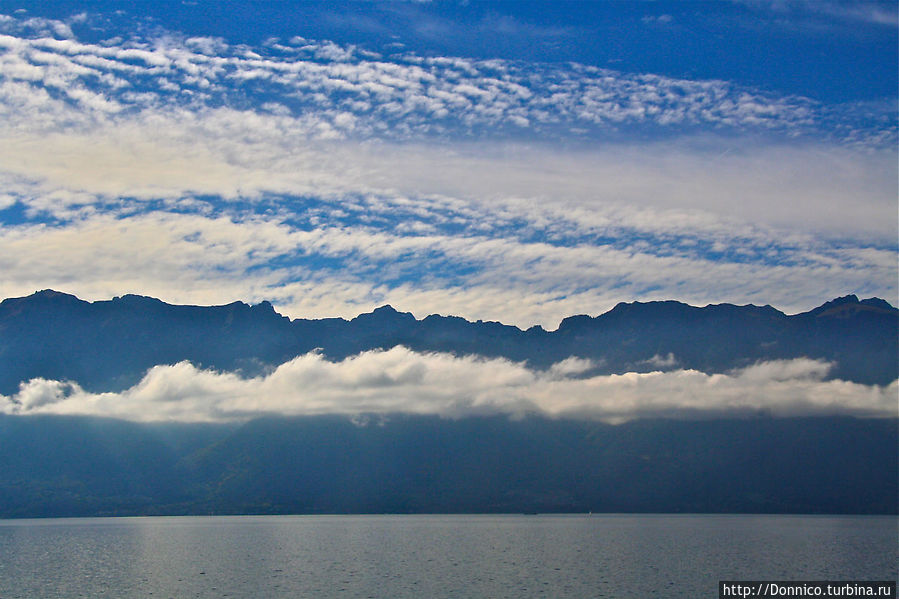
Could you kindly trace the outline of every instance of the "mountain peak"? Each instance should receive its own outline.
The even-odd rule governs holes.
[[[82,301],[74,295],[50,289],[45,289],[36,292],[30,296],[30,298],[39,299],[54,299],[52,300],[62,299],[68,301],[76,300],[77,301]]]
[[[386,304],[381,306],[374,309],[372,314],[399,314],[400,312],[398,311],[389,304]]]
[[[881,309],[889,311],[897,311],[897,308],[888,302],[880,298],[872,297],[860,301],[859,303],[863,305]]]
[[[381,323],[406,322],[411,322],[416,320],[414,316],[408,312],[399,312],[388,303],[375,309],[371,312],[361,314],[354,318],[353,321],[362,322],[377,322]]]
[[[838,297],[823,304],[805,313],[809,315],[819,315],[848,306],[859,304],[859,298],[854,294],[849,294],[849,295]]]
[[[858,297],[854,294],[849,294],[849,295],[838,297],[822,305],[822,307],[831,307],[839,305],[859,303]]]
[[[272,304],[267,300],[264,300],[251,307],[261,312],[270,313],[276,312]]]
[[[156,305],[163,304],[162,300],[152,297],[135,294],[124,294],[126,295],[114,297],[111,301],[133,305]]]
[[[557,329],[558,332],[565,332],[575,330],[588,324],[594,320],[594,318],[585,314],[578,315],[575,315],[564,318],[560,323]]]
[[[8,298],[3,302],[20,303],[32,303],[37,302],[42,303],[51,302],[57,304],[67,304],[71,305],[75,304],[86,303],[74,295],[57,291],[52,289],[45,289],[36,292],[28,296],[17,298]]]

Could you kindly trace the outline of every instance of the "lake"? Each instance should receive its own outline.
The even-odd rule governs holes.
[[[897,579],[899,521],[893,516],[650,515],[450,515],[377,516],[289,516],[175,517],[0,520],[0,595],[3,599],[45,597],[211,597],[573,597],[717,597],[717,580],[808,580]]]

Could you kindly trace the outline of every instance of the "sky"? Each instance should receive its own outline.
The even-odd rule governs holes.
[[[792,314],[848,293],[897,301],[897,8],[894,2],[561,2],[359,2],[336,8],[329,3],[105,2],[1,2],[0,11],[0,297],[16,297],[49,287],[95,301],[132,292],[190,305],[269,300],[288,317],[353,316],[387,303],[420,317],[436,313],[553,329],[565,315],[602,313],[621,301],[675,299],[698,305],[723,302],[769,304]]]
[[[94,301],[135,292],[171,303],[208,305],[268,300],[290,318],[351,317],[386,303],[421,318],[433,313],[554,329],[566,315],[603,313],[622,301],[678,300],[699,306],[711,303],[768,304],[793,314],[849,293],[899,302],[897,259],[897,107],[897,3],[861,1],[607,2],[318,2],[262,3],[184,2],[0,2],[0,297],[19,297],[48,287]],[[416,412],[449,414],[536,409],[550,415],[589,413],[609,421],[681,411],[764,410],[782,414],[815,413],[895,414],[895,390],[825,379],[831,365],[801,358],[718,375],[683,370],[586,378],[576,360],[541,373],[507,361],[419,354],[398,347],[329,363],[316,354],[301,356],[259,379],[196,370],[191,364],[159,365],[137,386],[119,394],[91,394],[67,382],[33,380],[13,398],[0,397],[0,411],[113,414],[139,419],[217,420],[273,410],[282,413]]]

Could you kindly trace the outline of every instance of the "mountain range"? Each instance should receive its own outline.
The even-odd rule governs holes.
[[[860,300],[854,295],[834,299],[810,311],[789,316],[769,306],[723,304],[695,307],[674,301],[621,303],[603,315],[565,318],[554,332],[536,326],[525,330],[495,322],[470,321],[454,316],[431,315],[420,319],[386,305],[349,320],[338,318],[291,320],[277,313],[268,301],[253,306],[241,302],[209,307],[172,305],[150,297],[127,295],[107,301],[90,302],[48,289],[26,297],[6,299],[0,305],[0,394],[13,394],[22,382],[38,377],[76,382],[90,391],[116,391],[135,385],[152,366],[188,361],[198,367],[254,375],[317,348],[329,359],[341,359],[370,349],[386,349],[400,345],[416,351],[501,357],[542,369],[573,356],[592,360],[591,375],[685,368],[710,373],[725,372],[763,361],[805,357],[834,363],[828,377],[867,384],[887,385],[899,376],[899,310],[879,298]]]
[[[521,512],[898,513],[899,499],[899,419],[836,415],[776,417],[761,412],[727,417],[683,418],[639,418],[616,425],[588,419],[475,414],[463,418],[402,414],[268,416],[213,423],[159,422],[142,423],[94,416],[0,414],[0,517],[176,514]],[[93,392],[122,390],[136,384],[152,366],[189,361],[197,367],[253,376],[315,349],[334,361],[368,350],[404,346],[416,351],[501,357],[543,370],[572,356],[590,360],[592,374],[694,369],[707,373],[726,372],[760,362],[805,357],[833,363],[828,378],[882,386],[897,380],[899,316],[895,307],[878,298],[840,297],[808,312],[789,316],[771,307],[715,305],[700,308],[673,301],[620,304],[604,315],[568,317],[553,331],[434,315],[419,319],[386,306],[352,319],[292,320],[278,314],[271,305],[177,306],[134,294],[95,303],[49,290],[0,302],[0,393],[8,395],[33,378],[75,382]]]

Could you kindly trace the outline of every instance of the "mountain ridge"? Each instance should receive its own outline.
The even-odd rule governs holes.
[[[687,419],[641,418],[614,425],[589,419],[477,414],[459,418],[394,413],[357,415],[263,416],[241,423],[145,423],[86,416],[0,414],[0,517],[95,516],[205,514],[626,512],[896,514],[898,419],[839,416],[772,417],[762,411],[735,417]],[[35,377],[76,382],[89,391],[132,387],[152,366],[188,360],[197,366],[249,375],[264,372],[292,357],[316,350],[335,360],[363,351],[404,345],[413,350],[501,356],[541,369],[576,354],[593,363],[590,373],[687,368],[716,372],[764,361],[805,357],[833,362],[830,376],[874,384],[896,380],[899,311],[882,300],[845,296],[791,317],[769,306],[720,304],[698,307],[676,302],[623,303],[599,316],[572,316],[553,331],[436,315],[418,319],[387,305],[352,319],[294,319],[278,314],[269,302],[183,307],[133,294],[91,303],[69,294],[48,290],[0,302],[0,394],[14,393],[22,382]]]
[[[458,315],[429,314],[421,318],[416,318],[413,313],[399,310],[390,304],[384,304],[375,308],[370,312],[363,312],[350,319],[339,317],[326,317],[318,319],[312,319],[300,317],[293,319],[280,314],[269,300],[263,300],[256,304],[251,304],[238,300],[225,304],[202,305],[198,304],[172,304],[151,296],[129,293],[106,300],[84,300],[73,294],[47,288],[25,296],[4,298],[0,303],[0,311],[5,305],[22,304],[32,300],[63,299],[68,302],[74,301],[81,304],[130,303],[149,303],[177,308],[219,308],[244,307],[272,311],[291,322],[317,320],[340,320],[348,322],[364,317],[377,315],[410,316],[417,322],[422,322],[430,318],[458,319],[470,324],[498,324],[524,331],[535,329],[542,329],[547,332],[557,332],[563,322],[575,319],[595,319],[636,307],[653,306],[678,306],[696,310],[721,308],[754,309],[789,317],[817,315],[832,309],[854,304],[865,307],[888,312],[899,313],[899,309],[883,299],[876,296],[860,300],[856,294],[837,297],[809,310],[792,314],[788,314],[768,304],[760,306],[756,304],[710,303],[703,306],[696,306],[677,300],[661,300],[620,302],[608,311],[592,316],[588,314],[575,314],[563,318],[556,329],[546,329],[541,325],[533,325],[525,329],[493,320],[468,320]]]
[[[553,332],[535,326],[524,330],[513,325],[432,314],[421,319],[387,305],[352,318],[292,319],[278,313],[269,301],[253,305],[238,301],[218,306],[173,305],[151,297],[129,294],[91,303],[55,290],[43,290],[28,296],[0,301],[0,393],[12,394],[21,383],[36,377],[77,382],[85,388],[97,391],[121,390],[136,383],[153,366],[187,360],[199,367],[255,375],[314,349],[337,361],[364,351],[404,346],[414,351],[500,357],[541,369],[573,356],[592,360],[594,374],[689,368],[711,373],[733,370],[759,362],[804,357],[833,363],[830,377],[868,384],[888,384],[898,377],[899,310],[880,298],[859,299],[854,294],[837,298],[806,312],[788,315],[770,306],[713,304],[698,308],[675,300],[621,303],[598,316],[576,315],[563,319]]]

